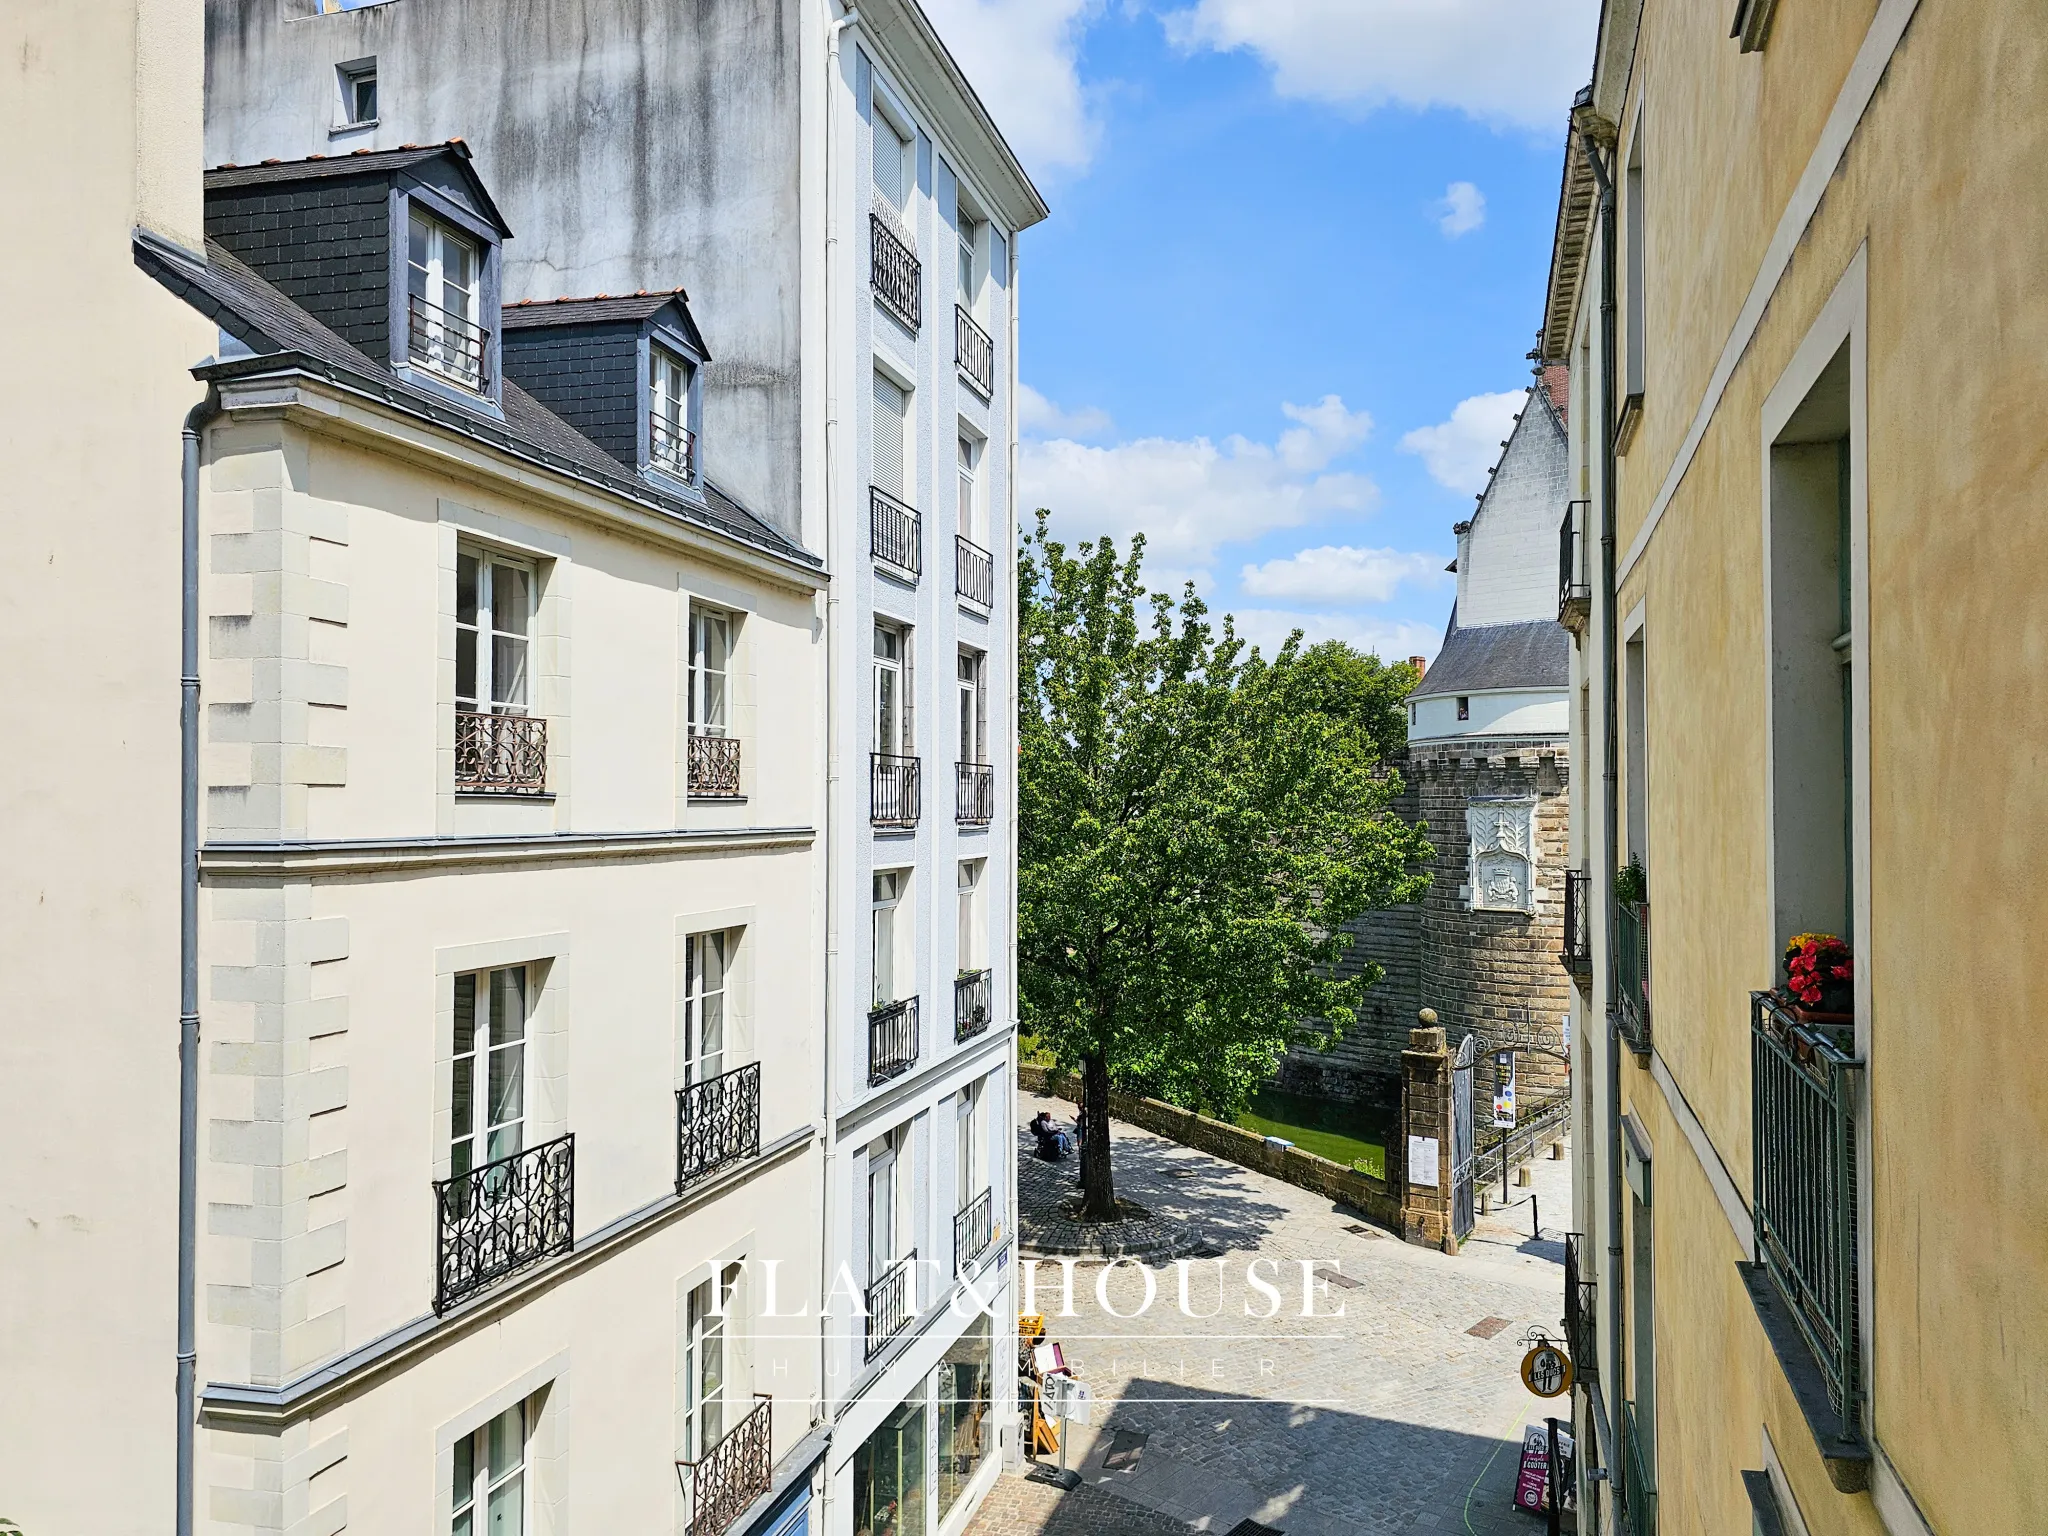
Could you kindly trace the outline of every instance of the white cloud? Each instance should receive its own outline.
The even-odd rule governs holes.
[[[1072,411],[1064,410],[1027,384],[1018,385],[1018,415],[1021,432],[1025,435],[1039,437],[1094,438],[1108,433],[1114,426],[1107,412],[1095,407],[1085,407]]]
[[[1455,238],[1484,226],[1486,214],[1486,198],[1472,182],[1458,181],[1448,185],[1444,197],[1436,206],[1439,217],[1439,229],[1448,238]]]
[[[1489,471],[1499,456],[1501,443],[1511,432],[1516,414],[1527,404],[1527,393],[1523,389],[1470,397],[1458,403],[1447,422],[1408,431],[1399,442],[1402,450],[1421,455],[1432,477],[1447,488],[1473,493],[1484,490]]]
[[[1078,41],[1089,19],[1100,10],[1104,0],[923,0],[924,9],[1013,149],[1034,175],[1061,170],[1084,170],[1091,161],[1100,125],[1089,109],[1077,68]]]
[[[1598,9],[1597,0],[1197,0],[1193,7],[1166,16],[1169,37],[1183,49],[1253,50],[1274,70],[1276,89],[1283,95],[1372,108],[1393,104],[1412,108],[1449,107],[1485,122],[1561,132],[1573,94],[1590,73]]]
[[[1050,508],[1057,533],[1071,541],[1110,534],[1121,543],[1141,529],[1148,537],[1148,561],[1185,575],[1207,568],[1219,547],[1337,513],[1364,515],[1377,504],[1378,490],[1367,477],[1331,467],[1367,439],[1373,426],[1367,413],[1350,411],[1332,394],[1312,406],[1282,406],[1294,424],[1269,445],[1233,435],[1219,445],[1208,438],[1146,438],[1105,446],[1090,446],[1065,438],[1024,442],[1020,451],[1020,487],[1025,508]],[[1148,582],[1159,590],[1163,573],[1147,564]]]
[[[1249,596],[1286,602],[1336,606],[1386,602],[1404,581],[1425,586],[1439,585],[1445,576],[1442,556],[1345,546],[1322,546],[1241,569],[1239,586]]]
[[[1269,656],[1277,652],[1293,629],[1302,629],[1305,645],[1325,640],[1340,640],[1391,663],[1418,655],[1433,659],[1441,644],[1442,626],[1403,620],[1387,620],[1337,613],[1324,613],[1271,609],[1238,609],[1233,613],[1237,632]]]

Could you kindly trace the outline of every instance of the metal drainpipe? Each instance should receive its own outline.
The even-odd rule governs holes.
[[[840,753],[836,734],[838,686],[835,674],[840,595],[836,580],[827,587],[825,638],[825,848],[823,878],[826,934],[822,1028],[821,1114],[824,1143],[821,1198],[818,1416],[827,1414],[831,1336],[825,1317],[825,1299],[831,1294],[835,1217],[834,1192],[838,1159],[834,1114],[838,957],[838,901],[833,877]],[[828,562],[837,534],[838,358],[837,354],[838,214],[837,96],[841,35],[861,20],[857,9],[849,7],[843,16],[828,24],[824,113],[826,190],[824,309],[826,398],[825,521],[824,539]],[[819,1489],[818,1529],[830,1532],[833,1480],[829,1442]]]
[[[1601,639],[1602,647],[1604,832],[1606,860],[1604,908],[1610,965],[1607,992],[1607,1089],[1610,1281],[1608,1298],[1615,1380],[1612,1384],[1610,1439],[1619,1424],[1620,1404],[1625,1397],[1621,1160],[1620,1055],[1622,1044],[1613,1011],[1612,946],[1617,909],[1613,872],[1618,866],[1618,706],[1616,665],[1615,518],[1616,473],[1615,420],[1617,234],[1614,185],[1595,145],[1582,135],[1582,146],[1597,183],[1602,233],[1601,344],[1602,452],[1601,467]]]
[[[176,1361],[176,1536],[191,1536],[194,1526],[194,1477],[196,1414],[196,1193],[198,1148],[199,1048],[198,978],[199,570],[199,486],[201,430],[219,411],[217,392],[210,386],[205,399],[188,411],[181,432],[180,923],[179,1121]]]

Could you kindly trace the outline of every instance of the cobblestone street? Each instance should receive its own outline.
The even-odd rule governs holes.
[[[1247,1519],[1294,1536],[1540,1533],[1542,1522],[1509,1506],[1521,1430],[1548,1406],[1522,1388],[1516,1369],[1532,1324],[1557,1332],[1562,1303],[1562,1234],[1569,1217],[1569,1160],[1537,1162],[1534,1188],[1488,1217],[1456,1259],[1405,1244],[1318,1196],[1121,1123],[1113,1125],[1118,1195],[1189,1229],[1203,1246],[1187,1266],[1188,1316],[1181,1311],[1180,1275],[1170,1263],[1153,1268],[1156,1296],[1145,1310],[1146,1279],[1135,1264],[1082,1260],[1072,1266],[1072,1316],[1059,1261],[1038,1262],[1036,1305],[1095,1399],[1094,1425],[1073,1430],[1069,1461],[1085,1479],[1074,1495],[1006,1475],[970,1530],[974,1536],[1060,1536],[1115,1532],[1144,1536],[1192,1527],[1224,1536]],[[1020,1201],[1045,1203],[1074,1174],[1074,1165],[1025,1162]],[[1303,1260],[1323,1261],[1312,1318],[1303,1316]],[[1071,1117],[1071,1104],[1025,1097],[1021,1113]],[[1246,1284],[1251,1260],[1281,1303]],[[1545,1219],[1540,1238],[1532,1238],[1532,1193]]]

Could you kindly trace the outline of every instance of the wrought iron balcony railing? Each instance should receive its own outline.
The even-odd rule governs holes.
[[[656,467],[686,480],[694,480],[696,471],[696,436],[691,430],[659,412],[653,412],[649,418],[649,444],[651,461]]]
[[[755,1393],[755,1406],[728,1432],[693,1461],[685,1460],[675,1463],[689,1498],[688,1536],[721,1536],[751,1505],[771,1489],[773,1482],[772,1397],[768,1394]]]
[[[994,342],[964,306],[956,305],[956,365],[985,399],[992,397],[994,370]]]
[[[1567,870],[1564,897],[1562,963],[1582,988],[1590,988],[1593,960],[1589,914],[1591,896],[1589,874],[1586,870]]]
[[[723,1168],[758,1155],[760,1144],[760,1063],[752,1063],[677,1090],[677,1163],[676,1186],[679,1193],[691,1184]]]
[[[955,1042],[963,1042],[987,1032],[990,1022],[990,970],[984,969],[960,973],[956,978],[954,991],[955,1009]]]
[[[988,1250],[993,1240],[993,1212],[992,1189],[985,1189],[956,1215],[953,1224],[954,1249],[956,1272],[963,1272],[974,1263]]]
[[[1640,1429],[1635,1403],[1624,1400],[1622,1404],[1621,1442],[1622,1462],[1618,1493],[1622,1530],[1629,1536],[1655,1536],[1657,1499],[1653,1455]]]
[[[416,294],[408,294],[408,354],[411,361],[441,374],[476,392],[484,389],[489,332],[466,317],[444,309]]]
[[[869,1013],[869,1084],[875,1087],[903,1075],[919,1057],[919,999],[915,996],[876,1007]]]
[[[914,577],[921,575],[921,515],[902,501],[877,487],[871,487],[871,556]]]
[[[1582,632],[1590,613],[1591,590],[1587,565],[1587,546],[1585,535],[1590,502],[1586,500],[1574,500],[1568,504],[1560,528],[1559,623],[1576,633]]]
[[[914,1251],[895,1261],[868,1288],[865,1295],[866,1321],[866,1357],[871,1358],[906,1328],[916,1314],[915,1285],[916,1255]]]
[[[913,826],[919,821],[921,810],[920,758],[882,753],[872,753],[871,758],[871,821],[878,826]]]
[[[914,334],[921,326],[921,266],[917,256],[882,216],[871,212],[871,288],[879,303]]]
[[[956,594],[963,596],[985,608],[994,608],[994,561],[991,553],[962,536],[956,535]]]
[[[741,746],[739,737],[693,734],[688,737],[688,791],[693,796],[711,798],[737,798],[741,793]]]
[[[544,793],[547,775],[547,718],[522,714],[489,713],[458,709],[455,719],[455,787],[468,792],[501,793]]]
[[[986,825],[992,820],[994,807],[993,765],[974,763],[956,763],[956,822],[963,825]]]
[[[1625,1044],[1637,1056],[1649,1055],[1652,1041],[1650,947],[1650,909],[1648,903],[1617,903],[1615,929],[1612,938],[1612,1003]]]
[[[1758,1261],[1774,1285],[1819,1366],[1846,1440],[1862,1435],[1856,1107],[1857,1077],[1866,1064],[1854,1055],[1854,1028],[1801,1023],[1784,1009],[1770,992],[1751,995],[1754,1237]]]
[[[532,1264],[570,1251],[574,1238],[574,1137],[572,1133],[433,1183],[437,1220],[437,1273],[434,1309],[437,1314]]]
[[[1567,1232],[1564,1263],[1564,1332],[1576,1383],[1590,1384],[1597,1379],[1597,1344],[1596,1321],[1597,1283],[1585,1268],[1586,1240],[1584,1234]]]

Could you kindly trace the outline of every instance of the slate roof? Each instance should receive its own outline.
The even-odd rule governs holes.
[[[314,155],[298,160],[269,159],[254,165],[224,164],[203,173],[203,189],[207,192],[315,179],[395,172],[444,155],[457,159],[477,201],[477,209],[489,217],[508,238],[511,231],[471,164],[473,154],[461,138],[432,145],[407,145],[386,151],[359,150],[336,156]]]
[[[509,380],[501,381],[503,422],[450,404],[443,397],[418,388],[320,323],[216,242],[208,240],[203,263],[181,248],[138,231],[133,246],[136,264],[257,355],[253,362],[266,365],[297,357],[330,376],[345,376],[396,407],[477,440],[601,482],[609,490],[684,521],[723,534],[770,553],[816,568],[823,562],[707,482],[705,506],[663,493],[604,451]],[[199,377],[229,377],[251,370],[252,359],[231,359],[195,369]]]
[[[1454,609],[1442,647],[1412,695],[1418,698],[1524,688],[1566,688],[1569,684],[1569,644],[1566,630],[1552,619],[1460,629]]]
[[[542,326],[644,320],[673,301],[687,304],[687,291],[680,288],[667,292],[642,292],[627,296],[598,295],[591,297],[516,301],[502,306],[502,325],[506,330]]]

